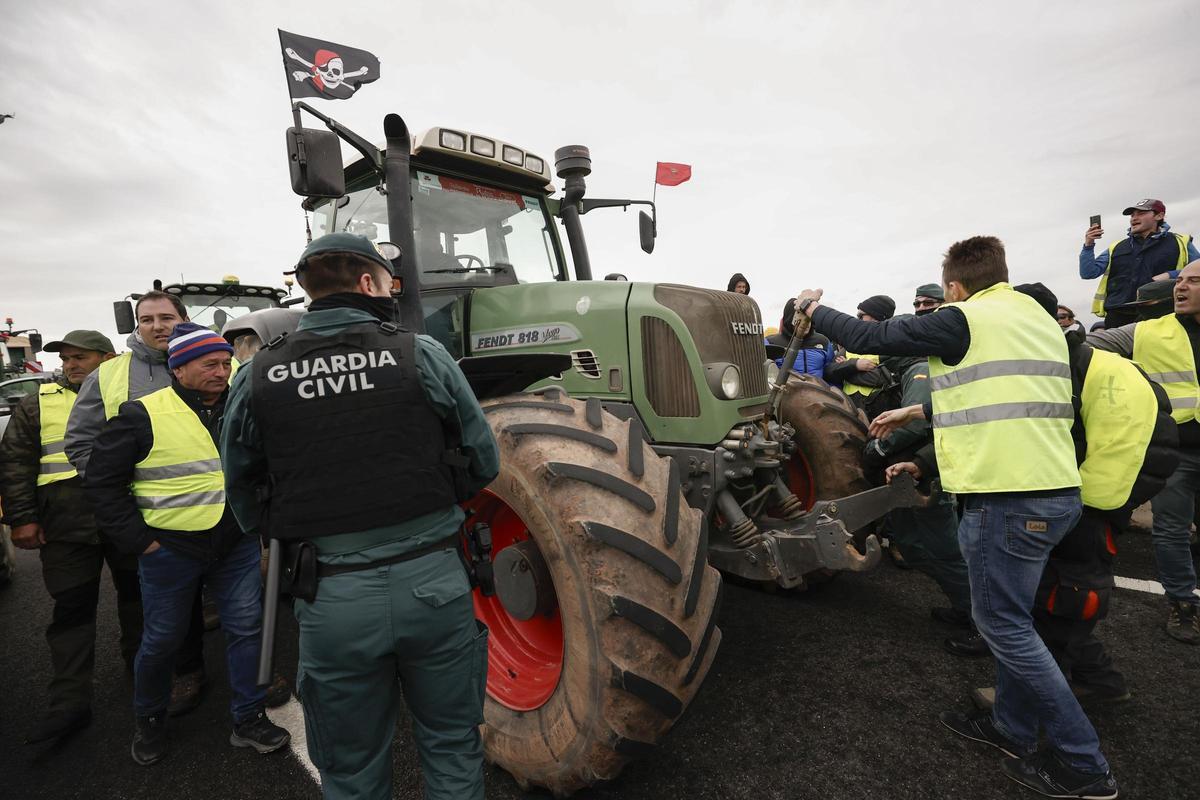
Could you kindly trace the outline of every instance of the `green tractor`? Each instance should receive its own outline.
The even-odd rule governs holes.
[[[856,535],[889,509],[921,500],[909,481],[871,490],[859,464],[866,433],[862,418],[841,394],[815,381],[780,376],[766,353],[760,309],[748,296],[681,285],[628,282],[620,274],[593,281],[580,217],[596,209],[651,203],[584,198],[590,159],[586,147],[558,149],[554,167],[565,188],[558,196],[547,160],[515,145],[458,129],[434,128],[413,141],[399,115],[384,118],[385,144],[381,149],[305,104],[296,102],[288,141],[293,187],[313,215],[312,236],[345,230],[400,247],[398,312],[405,327],[434,336],[456,357],[479,397],[501,448],[501,473],[491,486],[468,504],[468,526],[490,526],[497,593],[475,596],[476,615],[491,628],[484,735],[487,758],[510,772],[521,786],[540,785],[561,796],[617,774],[628,760],[652,752],[691,702],[710,668],[722,636],[717,625],[723,573],[766,586],[794,589],[844,570],[867,570],[879,561],[879,545],[874,535]],[[653,250],[656,219],[643,211],[638,217],[642,249]],[[230,323],[227,338],[252,331],[257,323],[251,318]],[[329,131],[301,127],[301,110],[321,119]],[[343,167],[339,140],[362,155]],[[572,277],[557,220],[571,252]]]

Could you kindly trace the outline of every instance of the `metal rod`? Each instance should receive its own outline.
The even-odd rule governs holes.
[[[268,686],[272,681],[273,654],[277,619],[282,556],[280,540],[274,538],[269,541],[268,552],[268,567],[264,591],[263,614],[261,634],[261,642],[257,678],[257,686],[262,687]]]
[[[387,190],[386,203],[390,240],[402,248],[399,263],[393,262],[395,273],[402,281],[402,292],[397,299],[401,325],[407,330],[416,333],[424,333],[424,316],[420,300],[420,285],[416,262],[409,169],[411,141],[407,126],[399,115],[389,113],[383,121],[387,144],[384,160],[384,168]]]
[[[778,398],[787,382],[791,372],[791,365],[795,363],[803,338],[798,326],[794,332],[774,382],[770,388],[767,403],[767,408],[764,421],[769,422],[775,414]]]

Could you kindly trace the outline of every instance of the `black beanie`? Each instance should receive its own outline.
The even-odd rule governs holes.
[[[1039,282],[1018,285],[1013,287],[1015,291],[1022,293],[1032,298],[1045,310],[1053,317],[1057,317],[1058,301],[1056,295],[1044,285]]]
[[[894,315],[896,306],[893,299],[884,295],[876,295],[866,299],[859,304],[858,310],[873,317],[876,320],[881,321],[889,319]]]

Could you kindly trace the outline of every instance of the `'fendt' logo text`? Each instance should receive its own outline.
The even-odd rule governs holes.
[[[735,334],[746,335],[763,335],[764,328],[761,323],[730,322],[732,329]]]

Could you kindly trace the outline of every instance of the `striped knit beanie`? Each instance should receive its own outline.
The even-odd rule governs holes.
[[[225,339],[210,329],[193,322],[182,322],[175,326],[168,340],[168,366],[174,369],[203,355],[214,352],[224,352],[233,353],[233,348]]]

